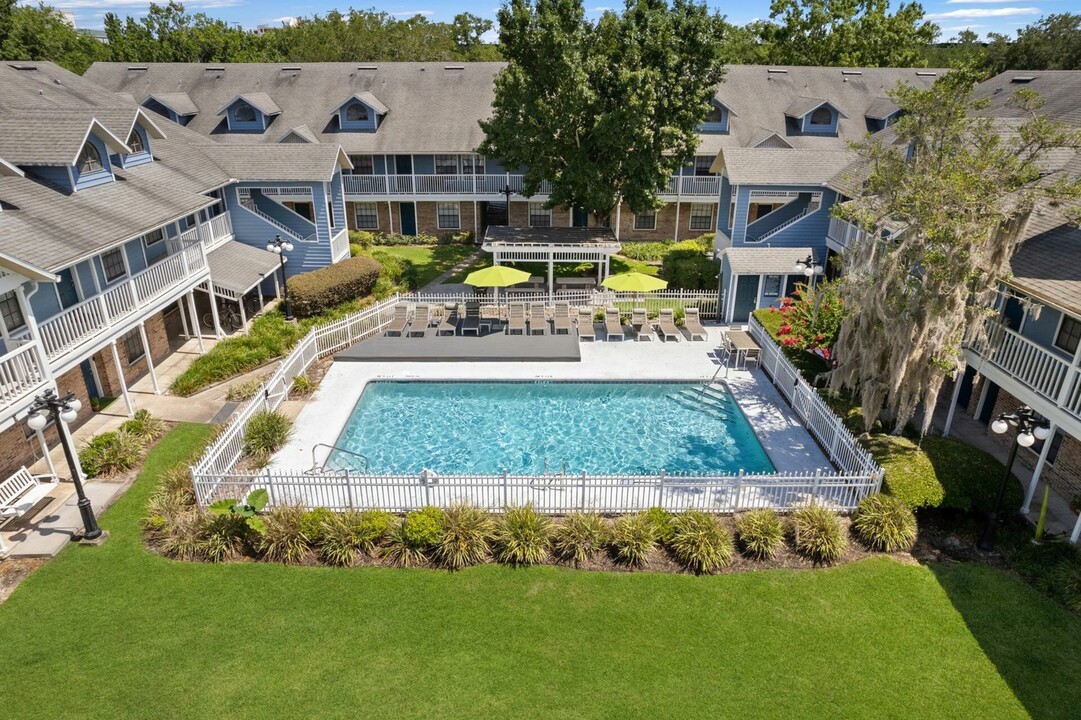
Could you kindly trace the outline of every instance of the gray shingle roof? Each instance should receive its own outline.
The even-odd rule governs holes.
[[[239,294],[245,293],[278,268],[280,263],[277,255],[262,249],[249,246],[237,241],[230,241],[208,252],[208,264],[214,285]]]
[[[853,151],[821,151],[766,148],[730,148],[722,150],[712,167],[714,171],[724,171],[733,185],[823,185],[855,159],[856,155]]]
[[[801,118],[823,105],[830,104],[829,100],[824,98],[818,98],[798,97],[785,109],[785,115],[792,118]],[[846,114],[839,110],[840,118],[848,118]]]
[[[65,166],[74,165],[89,132],[98,137],[114,152],[129,152],[122,138],[94,118],[93,112],[81,111],[58,110],[51,112],[36,111],[0,114],[0,155],[10,162],[20,165]],[[134,110],[128,114],[134,119]]]
[[[281,109],[267,93],[263,92],[255,92],[241,94],[236,96],[224,104],[215,114],[221,116],[227,109],[240,100],[245,102],[258,110],[266,116],[274,116],[281,113]]]
[[[989,106],[983,113],[1005,118],[1023,118],[1026,114],[1021,109],[1009,106],[1009,100],[1018,89],[1025,89],[1037,92],[1043,100],[1042,114],[1061,120],[1075,126],[1081,126],[1081,104],[1078,100],[1081,95],[1081,71],[1074,70],[1052,71],[1019,71],[1011,70],[1002,73],[978,85],[975,96],[989,100]],[[1015,78],[1032,78],[1025,82],[1015,82]]]
[[[149,97],[180,116],[188,116],[198,114],[199,110],[187,93],[181,92],[173,93],[155,93]]]
[[[364,91],[354,94],[345,100],[332,110],[332,114],[337,112],[344,105],[354,100],[358,100],[365,104],[379,114],[385,115],[389,112],[389,108],[380,101],[375,95],[368,91]]]
[[[1047,210],[1033,214],[1026,229],[1025,240],[1010,262],[1012,277],[1009,284],[1042,301],[1067,311],[1081,318],[1081,267],[1077,262],[1081,255],[1081,229],[1071,226],[1055,213]]]
[[[782,275],[793,274],[793,269],[797,262],[805,260],[812,252],[811,248],[729,247],[722,250],[722,255],[727,257],[731,269],[734,274],[765,274]]]
[[[286,142],[290,135],[295,135],[307,143],[319,143],[319,139],[314,133],[306,124],[302,124],[287,131],[278,141],[279,143]]]
[[[892,100],[888,98],[879,98],[874,100],[865,113],[865,116],[873,120],[884,120],[899,111],[900,107]]]
[[[349,159],[337,144],[278,144],[272,153],[262,146],[215,145],[208,150],[217,164],[237,180],[262,181],[330,181],[339,167],[352,168]]]

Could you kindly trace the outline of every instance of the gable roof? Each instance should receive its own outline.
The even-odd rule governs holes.
[[[730,183],[734,185],[823,185],[856,158],[854,151],[821,151],[763,148],[728,148],[721,151],[711,168],[713,172],[723,172],[727,174]]]
[[[798,119],[803,117],[824,105],[828,105],[832,108],[837,111],[839,116],[843,118],[849,117],[843,111],[833,105],[829,100],[821,98],[797,97],[785,110],[786,116]]]
[[[227,110],[239,101],[242,101],[253,107],[266,116],[273,116],[281,114],[281,110],[268,93],[262,92],[255,92],[238,95],[221,107],[215,114],[217,116],[224,114]]]
[[[768,142],[775,147],[778,145],[785,147],[791,148],[791,144],[775,132],[764,128],[759,128],[759,131],[752,136],[749,142],[749,147],[759,147]]]
[[[727,257],[729,265],[733,274],[774,275],[787,275],[794,274],[795,263],[803,261],[813,253],[811,247],[728,247],[721,252],[722,256]]]
[[[179,116],[190,116],[198,114],[199,110],[187,93],[181,92],[175,92],[171,93],[155,93],[150,95],[147,99],[155,101],[173,112]]]
[[[373,110],[378,114],[385,115],[390,111],[375,95],[368,91],[363,91],[355,93],[337,106],[331,114],[337,113],[343,107],[353,101],[359,101]]]
[[[256,146],[215,145],[213,150],[216,163],[228,172],[232,178],[242,181],[304,181],[323,182],[330,181],[336,171],[342,168],[352,169],[353,165],[340,145],[320,144],[313,145],[277,144],[271,153],[267,148]]]
[[[738,113],[730,107],[728,103],[721,98],[718,93],[714,97],[712,101],[713,102],[720,105],[724,107],[732,117],[739,117]]]
[[[306,143],[318,143],[319,139],[305,123],[301,125],[290,129],[279,138],[278,143],[283,143],[290,135],[295,135]]]
[[[112,151],[126,153],[131,151],[122,140],[91,114],[85,111],[58,111],[54,112],[27,112],[15,114],[0,114],[0,155],[16,165],[68,166],[75,163],[89,135],[94,134]]]
[[[0,157],[0,176],[23,177],[24,175],[23,171],[13,164]]]
[[[1026,228],[1025,239],[1010,261],[1012,277],[1006,283],[1039,300],[1065,310],[1077,317],[1081,317],[1081,268],[1076,261],[1081,255],[1081,229],[1071,226],[1053,211],[1043,209],[1033,213]]]
[[[873,120],[884,120],[897,113],[900,108],[894,101],[888,98],[877,98],[871,104],[864,113],[864,116]]]
[[[1008,70],[977,85],[975,96],[988,100],[989,105],[983,114],[1006,118],[1022,118],[1027,116],[1022,109],[1010,106],[1009,102],[1016,90],[1025,89],[1038,92],[1044,104],[1038,113],[1081,127],[1081,103],[1077,102],[1081,94],[1081,70],[1056,70],[1024,71]],[[1015,78],[1032,78],[1023,82],[1016,82]]]

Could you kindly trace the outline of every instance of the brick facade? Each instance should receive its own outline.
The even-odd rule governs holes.
[[[159,312],[145,321],[145,328],[147,339],[155,365],[170,354],[171,350],[163,312]],[[104,395],[114,398],[122,394],[111,349],[107,347],[93,356],[91,360],[95,365]],[[129,386],[137,380],[148,373],[148,366],[146,358],[140,355],[132,362],[122,339],[117,338],[117,349],[123,371],[125,383]],[[137,352],[142,353],[143,349],[141,340],[136,332],[135,337]]]
[[[28,429],[24,422],[18,422],[0,434],[0,479],[8,477],[22,466],[29,466],[42,457],[40,444],[34,432],[27,435]],[[82,404],[76,421],[71,425],[72,429],[77,428],[93,414],[90,402],[89,391],[79,367],[75,367],[57,379],[57,385],[61,396],[71,390]],[[51,425],[42,431],[49,446],[54,447],[60,441],[55,427]],[[62,476],[67,477],[66,467],[58,466],[56,471]]]

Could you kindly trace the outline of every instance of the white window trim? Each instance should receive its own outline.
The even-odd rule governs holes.
[[[96,256],[101,269],[101,276],[105,283],[105,288],[110,288],[118,284],[131,276],[131,270],[124,244],[116,247],[104,250]],[[119,250],[121,256],[124,269],[123,273],[115,278],[110,280],[108,277],[104,263],[104,254]]]
[[[712,208],[712,204],[702,203],[692,203],[688,213],[688,231],[707,232],[714,230],[715,214],[711,209],[709,216],[709,226],[706,228],[697,228],[693,226],[694,218],[695,220],[694,209],[696,205],[708,207]]]
[[[1058,345],[1058,340],[1062,332],[1063,326],[1067,319],[1071,320],[1077,323],[1081,324],[1081,320],[1071,317],[1062,311],[1052,340],[1052,345],[1054,349],[1064,354],[1070,355],[1072,357],[1081,351],[1081,341],[1078,348],[1071,352],[1063,348]],[[1024,314],[1027,316],[1027,312]]]
[[[379,230],[379,220],[378,203],[374,202],[367,202],[363,203],[354,203],[353,211],[354,213],[354,224],[357,230],[364,231],[368,231]],[[361,225],[358,219],[358,210],[361,205],[370,205],[374,210],[375,224],[373,227],[361,226]]]
[[[461,230],[461,203],[452,201],[440,201],[436,203],[436,209],[437,229],[444,230]],[[457,206],[457,224],[453,226],[445,226],[441,224],[442,217],[438,207],[441,205],[453,205]]]
[[[538,203],[530,202],[527,206],[527,219],[529,227],[552,227],[552,208],[545,208],[543,203]],[[536,226],[533,223],[533,218],[534,214],[540,214],[538,213],[534,213],[532,207],[534,205],[538,205],[547,213],[548,221],[548,225]]]

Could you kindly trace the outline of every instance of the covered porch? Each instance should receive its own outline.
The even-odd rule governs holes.
[[[507,262],[542,262],[547,264],[546,285],[549,297],[556,291],[555,262],[589,262],[597,265],[597,284],[609,276],[611,257],[620,251],[621,245],[610,228],[540,227],[489,226],[485,233],[482,248],[493,255],[493,263],[497,265]]]
[[[207,300],[210,317],[194,318],[196,327],[213,329],[215,337],[220,338],[229,332],[246,329],[250,320],[265,308],[266,300],[260,286],[269,278],[273,278],[275,299],[281,295],[279,275],[280,259],[276,254],[235,241],[230,241],[208,252],[207,261],[210,271],[210,281],[197,288]],[[246,296],[258,288],[257,296],[245,301]],[[227,303],[226,318],[222,315],[223,303]],[[235,303],[237,308],[234,315],[232,307]]]

